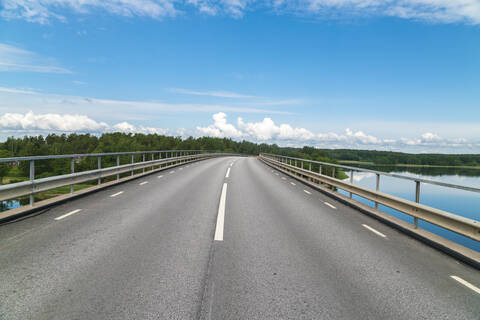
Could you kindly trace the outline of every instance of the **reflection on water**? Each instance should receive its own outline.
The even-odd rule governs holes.
[[[465,217],[480,221],[480,193],[479,193],[427,184],[421,183],[420,203]],[[368,169],[384,171],[388,168],[392,169],[389,173],[394,173],[416,178],[424,179],[478,188],[480,188],[480,170],[474,169],[438,168],[408,167],[409,168],[389,167],[382,166],[378,167],[369,166]],[[380,191],[389,194],[397,196],[413,201],[415,200],[415,181],[394,178],[386,176],[381,176],[380,187]],[[480,243],[427,223],[419,221],[420,227],[440,235],[446,238],[478,251],[480,251]],[[376,184],[376,174],[365,172],[354,172],[354,181],[355,184],[375,190]],[[403,220],[409,222],[413,222],[413,218],[389,208],[380,205],[379,209]],[[374,202],[354,196],[355,199],[369,205],[374,206]],[[343,190],[339,192],[346,194]]]

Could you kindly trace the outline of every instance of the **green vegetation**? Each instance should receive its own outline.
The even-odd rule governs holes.
[[[480,166],[480,154],[412,154],[397,152],[362,150],[340,149],[322,149],[318,151],[324,156],[336,160],[342,160],[343,163],[348,163],[379,165],[412,165],[460,167],[458,166],[469,167],[476,167]]]
[[[52,134],[45,137],[41,136],[18,138],[9,137],[4,143],[0,143],[0,157],[14,157],[63,154],[78,154],[161,150],[213,150],[238,153],[249,155],[257,155],[261,153],[272,153],[320,161],[336,163],[313,148],[306,147],[302,149],[296,148],[281,148],[274,144],[258,144],[246,141],[237,142],[231,139],[206,137],[183,139],[179,137],[165,136],[153,134],[148,135],[140,134],[108,133],[98,137],[93,135],[85,134],[56,135]],[[36,160],[35,165],[35,177],[39,178],[70,173],[70,159],[55,159],[53,160]],[[5,183],[24,181],[29,175],[29,161],[21,161],[17,163],[0,163],[0,182]],[[97,158],[89,157],[75,160],[75,172],[95,169],[97,165]],[[102,167],[116,166],[116,156],[111,157],[102,157]],[[130,156],[123,156],[119,158],[122,165],[131,161]],[[336,170],[335,176],[342,179],[347,176],[340,170]],[[332,175],[332,168],[324,167],[322,173]],[[137,155],[135,161],[141,161],[141,155]],[[313,170],[319,170],[314,165]]]

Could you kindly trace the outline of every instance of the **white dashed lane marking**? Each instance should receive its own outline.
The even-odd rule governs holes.
[[[118,192],[110,196],[111,197],[115,197],[122,194],[123,192],[124,191],[119,191],[121,192]]]
[[[382,233],[369,226],[365,224],[362,224],[362,226],[374,233],[384,238],[387,236]]]
[[[453,275],[449,276],[466,287],[479,294],[480,294],[480,289],[467,281],[457,276]]]
[[[333,209],[336,209],[336,207],[331,204],[327,202],[325,202],[323,203]]]
[[[81,209],[78,209],[74,210],[68,213],[58,217],[53,220],[61,220],[65,218],[81,211]]]

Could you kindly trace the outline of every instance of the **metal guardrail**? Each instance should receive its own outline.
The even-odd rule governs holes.
[[[128,173],[133,176],[135,170],[140,170],[144,173],[146,168],[162,167],[164,165],[175,164],[196,161],[208,158],[221,156],[234,155],[229,153],[203,153],[199,150],[170,150],[166,151],[125,152],[115,153],[80,154],[68,155],[36,156],[28,157],[6,158],[1,158],[0,162],[9,162],[30,161],[30,180],[0,186],[0,201],[13,199],[29,195],[30,197],[30,206],[34,206],[34,194],[63,186],[70,186],[70,193],[74,192],[73,185],[88,181],[97,180],[100,186],[102,178],[114,176],[119,180],[121,174]],[[71,158],[71,173],[67,174],[49,177],[45,178],[35,179],[35,160],[63,159]],[[79,172],[75,172],[75,158],[98,157],[98,169]],[[112,167],[102,168],[102,161],[101,160],[103,156],[117,156],[117,165]],[[131,155],[131,163],[120,165],[120,156]],[[135,155],[143,154],[141,162],[135,162]],[[146,161],[146,154],[151,154],[151,160]],[[154,158],[158,153],[158,159]]]
[[[312,181],[325,184],[329,186],[344,190],[350,193],[350,199],[354,194],[375,202],[377,210],[379,204],[386,206],[411,216],[414,218],[414,226],[418,229],[418,219],[422,220],[467,237],[476,241],[480,241],[480,222],[427,206],[419,203],[420,191],[420,183],[429,183],[476,192],[480,192],[480,189],[465,187],[454,185],[438,183],[434,181],[415,179],[408,177],[370,170],[332,164],[328,163],[296,158],[267,154],[261,154],[260,159],[287,173],[302,176]],[[416,200],[415,202],[387,194],[379,191],[380,175],[394,176],[416,181]],[[335,173],[333,172],[332,177],[322,174],[322,166],[326,165],[339,168],[355,171],[372,172],[377,174],[377,182],[376,191],[362,187],[353,184],[353,173],[350,177],[350,182],[346,182],[335,178]],[[319,172],[312,171],[311,163],[320,164]],[[304,163],[309,163],[309,169],[304,169]],[[299,159],[301,167],[297,167]]]

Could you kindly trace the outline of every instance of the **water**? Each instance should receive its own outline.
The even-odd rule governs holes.
[[[480,194],[473,192],[421,183],[420,203],[461,216],[480,221]],[[412,167],[407,168],[395,167],[369,166],[368,169],[390,172],[416,178],[426,179],[472,187],[480,188],[480,170],[473,169],[432,168]],[[381,176],[380,187],[380,191],[389,194],[413,201],[415,200],[415,182],[386,176]],[[419,220],[419,227],[442,236],[469,248],[480,251],[480,243],[452,232]],[[372,173],[360,172],[354,172],[354,183],[361,186],[374,190],[376,186],[376,175]],[[380,205],[379,209],[396,217],[408,222],[413,223],[413,217],[407,215],[387,207]],[[355,196],[354,199],[374,207],[374,202]],[[338,191],[343,194],[348,195],[349,194],[342,190]],[[351,172],[346,172],[348,176]]]

